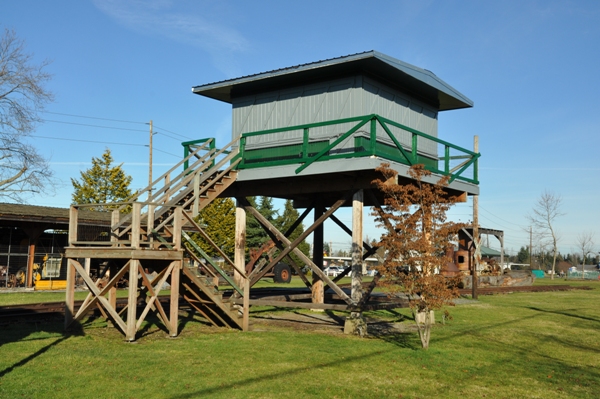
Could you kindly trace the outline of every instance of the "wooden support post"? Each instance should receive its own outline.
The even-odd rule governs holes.
[[[116,293],[117,293],[116,283],[112,285],[111,284],[108,293],[108,301],[111,307],[116,310],[116,303],[117,297]],[[108,281],[112,281],[117,273],[117,267],[113,261],[109,261],[109,264],[107,273]]]
[[[26,288],[33,288],[33,268],[37,238],[30,237],[28,253],[27,271],[26,280]]]
[[[84,263],[84,268],[87,275],[91,274],[90,273],[91,267],[91,258],[85,258]]]
[[[118,243],[119,237],[119,229],[114,226],[117,226],[120,220],[120,213],[118,209],[112,210],[111,217],[110,240],[110,241],[114,243],[112,246],[118,246],[117,241]]]
[[[351,288],[351,296],[354,303],[356,304],[360,302],[363,294],[362,285],[363,265],[364,263],[362,259],[363,245],[363,190],[360,190],[355,193],[353,198],[352,235],[352,266],[351,275],[352,279]],[[361,315],[358,311],[357,317]]]
[[[313,233],[313,263],[322,270],[323,267],[323,259],[324,227],[322,223],[316,227]],[[323,282],[316,273],[313,273],[312,290],[312,303],[320,304],[324,303],[324,286]],[[314,220],[315,222],[324,214],[324,208],[320,200],[314,209]]]
[[[78,234],[77,228],[78,224],[78,208],[71,206],[70,209],[69,229],[68,236],[69,246],[74,246],[74,244],[77,240]]]
[[[352,258],[351,275],[352,279],[351,286],[351,296],[353,304],[357,305],[362,302],[363,291],[362,286],[363,264],[362,254],[363,250],[363,211],[364,195],[363,190],[359,190],[353,195],[352,232]],[[351,312],[350,317],[346,318],[344,329],[344,334],[356,334],[362,336],[366,335],[367,331],[367,326],[362,316],[362,310],[356,309]]]
[[[236,270],[245,270],[245,256],[246,234],[246,212],[242,204],[237,200],[236,209],[235,234],[234,263],[235,265],[234,272],[234,282],[238,287],[242,287],[245,283],[241,280],[245,278]],[[244,292],[244,296],[246,296],[246,292]]]
[[[141,225],[140,227],[141,219],[141,203],[133,203],[132,209],[131,240],[131,249],[139,249],[140,245],[140,241]]]
[[[181,261],[175,261],[175,265],[171,273],[170,303],[170,312],[169,333],[171,337],[176,337],[178,334],[178,326],[179,304],[180,275],[183,262]]]
[[[127,315],[126,334],[126,339],[129,341],[135,341],[136,329],[137,294],[138,282],[138,274],[139,260],[133,258],[129,265],[129,278],[128,301]]]
[[[174,211],[173,230],[173,247],[177,250],[181,250],[182,246],[182,237],[183,215],[183,211],[181,207],[176,207]]]
[[[71,263],[71,259],[67,259],[67,276],[66,289],[65,312],[65,330],[70,326],[73,320],[75,314],[74,303],[75,281],[75,276],[76,272],[74,267]]]
[[[74,305],[75,277],[76,272],[71,259],[67,259],[67,281],[66,288],[65,311],[65,330],[69,327],[73,320],[75,314]],[[69,215],[70,219],[69,220],[68,245],[72,247],[77,240],[78,209],[71,205]]]

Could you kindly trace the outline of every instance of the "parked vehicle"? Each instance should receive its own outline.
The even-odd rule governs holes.
[[[323,270],[327,276],[337,277],[340,274],[345,270],[341,267],[333,266],[329,266],[331,267],[328,267]]]

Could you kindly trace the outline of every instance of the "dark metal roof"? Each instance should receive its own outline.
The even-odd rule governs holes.
[[[370,51],[361,53],[250,75],[238,78],[193,87],[191,92],[229,103],[236,97],[275,90],[304,84],[332,79],[359,73],[368,75],[439,109],[439,111],[473,107],[472,101],[429,71],[412,65],[375,51]]]
[[[69,208],[60,208],[39,206],[16,204],[0,203],[0,223],[5,224],[8,222],[21,222],[49,224],[64,225],[68,226],[69,220]],[[96,212],[80,210],[78,214],[78,219],[81,224],[98,225],[110,225],[111,215],[109,212]]]

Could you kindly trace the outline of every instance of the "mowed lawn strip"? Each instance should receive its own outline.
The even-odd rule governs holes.
[[[585,282],[594,290],[585,290],[481,296],[478,301],[461,304],[450,309],[453,319],[444,325],[438,324],[433,331],[430,350],[422,350],[415,332],[363,338],[322,331],[314,332],[283,327],[245,333],[206,326],[200,318],[183,315],[180,337],[171,340],[158,324],[146,323],[136,343],[125,343],[120,333],[99,320],[89,321],[79,334],[62,335],[62,323],[25,323],[2,326],[0,337],[0,398],[93,398],[295,398],[304,397],[349,398],[481,398],[598,398],[600,390],[600,313],[598,307],[600,292],[598,282]],[[413,323],[407,309],[400,309],[386,316],[398,319],[398,314],[405,315],[403,323]]]

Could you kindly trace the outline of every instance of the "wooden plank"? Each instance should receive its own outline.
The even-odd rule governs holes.
[[[126,327],[126,339],[130,341],[135,340],[136,330],[137,295],[139,260],[132,259],[129,265],[129,276],[128,299],[127,324]],[[132,219],[136,219],[135,214]],[[132,232],[135,232],[135,227]]]
[[[73,245],[70,243],[77,241],[78,233],[77,226],[78,228],[78,210],[79,209],[74,206],[70,206],[69,219],[69,228],[68,237],[69,245]]]
[[[296,308],[313,309],[334,310],[338,310],[343,311],[348,310],[352,307],[347,304],[332,304],[324,303],[320,304],[307,302],[292,302],[271,300],[255,299],[249,299],[249,305],[256,306],[271,306],[275,307]],[[243,299],[236,299],[232,302],[235,304],[243,304]]]
[[[67,285],[66,289],[65,310],[65,330],[70,326],[73,321],[74,313],[75,315],[74,304],[75,282],[75,267],[71,264],[72,260],[68,258],[67,263]]]
[[[358,190],[354,195],[353,199],[352,218],[352,257],[351,276],[352,280],[351,285],[351,297],[354,303],[356,304],[360,303],[362,296],[362,286],[363,264],[362,256],[363,248],[363,190]]]
[[[114,227],[119,225],[120,217],[120,210],[116,209],[112,211],[111,216],[111,230],[110,241],[113,245],[117,246],[116,242],[119,241],[119,234],[118,227]]]
[[[178,333],[179,298],[180,280],[180,276],[182,265],[182,261],[172,261],[173,267],[171,272],[170,303],[170,320],[169,331],[171,337],[176,337]]]
[[[175,250],[181,250],[182,240],[182,225],[183,223],[182,208],[177,206],[174,210],[173,231],[173,246]]]
[[[237,200],[235,218],[236,216],[235,223],[234,260],[235,269],[234,272],[234,282],[239,286],[243,285],[242,279],[249,279],[243,271],[245,271],[245,257],[246,235],[246,211],[242,205],[241,205],[239,200]]]
[[[250,282],[248,278],[244,278],[244,285],[243,308],[242,331],[249,331],[249,323],[250,295]]]
[[[160,250],[144,249],[118,248],[120,247],[100,248],[65,247],[65,257],[74,259],[81,258],[104,259],[127,259],[150,260],[183,260],[183,250],[172,250],[164,249]]]
[[[320,224],[314,231],[313,238],[313,262],[320,269],[322,269],[324,264],[324,225]],[[324,303],[325,299],[324,295],[325,289],[323,281],[317,273],[312,273],[312,281],[311,294],[312,292],[311,302],[317,304]],[[314,223],[322,216],[325,211],[322,200],[318,199],[315,206],[314,217]]]
[[[131,230],[131,249],[139,249],[140,243],[141,225],[140,227],[141,219],[141,204],[136,202],[132,206],[132,211],[131,215],[132,219]]]

